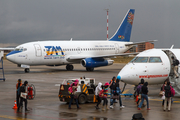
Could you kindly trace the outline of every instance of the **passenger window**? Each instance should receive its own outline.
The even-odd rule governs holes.
[[[148,57],[136,57],[138,58],[134,60],[134,62],[139,63],[146,63],[148,61]]]
[[[162,62],[161,58],[159,57],[150,57],[149,61],[150,63],[154,63],[158,62],[158,63]]]

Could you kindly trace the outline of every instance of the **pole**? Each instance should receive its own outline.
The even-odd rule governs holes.
[[[109,39],[108,36],[108,15],[109,9],[106,9],[107,13],[107,41]]]

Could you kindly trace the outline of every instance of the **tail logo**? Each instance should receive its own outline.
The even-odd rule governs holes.
[[[127,22],[132,25],[133,24],[134,14],[131,12],[128,13],[128,18]]]
[[[120,36],[119,34],[118,39],[124,39],[125,37],[121,35]]]

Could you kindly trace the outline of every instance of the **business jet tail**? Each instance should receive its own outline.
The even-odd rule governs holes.
[[[118,41],[129,42],[130,40],[131,33],[133,21],[134,20],[134,16],[135,10],[133,9],[129,9],[129,10],[123,20],[115,33],[109,40],[110,41]]]

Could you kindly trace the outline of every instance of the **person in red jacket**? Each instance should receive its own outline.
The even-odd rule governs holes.
[[[104,108],[105,104],[106,106],[107,111],[109,109],[108,106],[108,102],[107,98],[108,92],[109,83],[107,81],[104,86],[104,89],[102,90],[103,92],[102,101],[103,99],[103,105],[102,110],[106,110]]]

